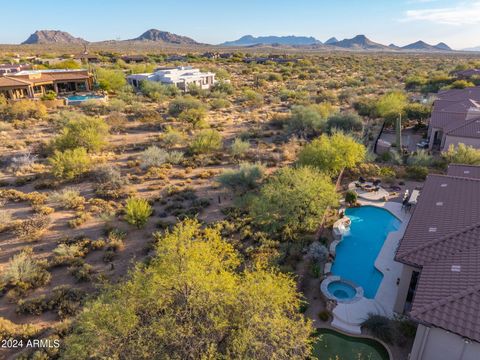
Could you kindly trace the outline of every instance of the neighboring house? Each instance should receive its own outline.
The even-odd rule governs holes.
[[[450,145],[456,146],[461,143],[480,149],[480,87],[473,87],[464,89],[454,89],[441,92],[437,94],[437,99],[435,100],[428,128],[429,144],[429,149],[447,150]]]
[[[450,165],[447,175],[429,175],[425,183],[404,235],[398,247],[395,259],[404,265],[399,284],[395,312],[406,314],[419,324],[409,360],[437,360],[441,359],[476,360],[480,359],[480,166]]]
[[[38,98],[50,91],[54,91],[57,95],[67,93],[89,91],[92,89],[93,81],[93,76],[86,70],[24,70],[6,76],[0,77],[0,94],[2,94],[8,99],[15,100],[25,98]]]
[[[27,64],[0,64],[0,76],[3,76],[19,72],[23,70],[31,69],[31,65]]]
[[[188,87],[193,84],[199,86],[203,89],[209,89],[216,82],[214,73],[210,72],[202,72],[198,69],[191,67],[173,67],[169,68],[158,68],[154,73],[140,74],[135,74],[127,76],[127,82],[136,88],[139,88],[142,81],[153,81],[168,85],[174,85],[183,91],[188,92]]]
[[[148,59],[148,57],[143,55],[124,55],[119,58],[127,63],[139,63],[146,62]]]

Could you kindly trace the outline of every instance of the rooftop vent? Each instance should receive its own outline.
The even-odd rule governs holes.
[[[443,202],[438,202],[437,201],[436,206],[443,206]]]
[[[452,265],[451,267],[451,271],[454,272],[460,272],[461,270],[461,265]]]
[[[436,232],[437,231],[437,227],[430,227],[428,231],[432,233]]]
[[[447,187],[447,183],[443,183],[442,182],[441,187]]]
[[[470,171],[468,170],[464,170],[463,173],[466,174],[470,174]]]

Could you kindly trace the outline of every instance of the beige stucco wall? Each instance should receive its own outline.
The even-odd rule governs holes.
[[[480,148],[480,139],[476,138],[472,138],[458,137],[447,135],[443,147],[443,151],[449,150],[448,149],[448,148],[452,143],[455,147],[456,146],[460,143],[464,143],[465,145],[474,147],[475,148]]]
[[[455,334],[446,331],[442,329],[432,327],[430,328],[423,325],[419,325],[417,331],[415,339],[410,356],[410,360],[476,360],[480,359],[480,343],[469,341],[465,341],[465,339]]]
[[[413,271],[417,271],[419,270],[407,265],[403,265],[402,273],[400,278],[400,282],[398,287],[397,298],[394,307],[394,311],[397,313],[402,314],[404,309],[405,303],[408,293],[409,286],[411,279]]]

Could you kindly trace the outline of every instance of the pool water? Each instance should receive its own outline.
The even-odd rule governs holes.
[[[104,98],[102,97],[104,96],[94,95],[70,95],[72,96],[67,96],[68,103],[69,102],[81,102],[89,100],[96,100]]]
[[[361,206],[363,207],[349,208],[346,210],[346,214],[351,220],[350,231],[342,236],[342,241],[336,246],[336,255],[334,263],[332,267],[332,273],[337,276],[350,281],[363,288],[365,297],[373,300],[383,277],[383,274],[375,268],[374,263],[389,233],[398,230],[401,223],[395,216],[388,211],[374,206]]]
[[[354,288],[350,285],[346,283],[339,281],[333,281],[333,282],[329,284],[327,288],[329,292],[333,295],[338,299],[343,300],[353,299],[355,297],[356,293],[356,289]]]

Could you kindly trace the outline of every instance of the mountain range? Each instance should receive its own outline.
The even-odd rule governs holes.
[[[435,45],[429,44],[421,40],[401,47],[393,44],[387,46],[373,41],[368,38],[364,35],[358,35],[349,39],[338,40],[334,36],[323,43],[319,40],[313,37],[301,36],[263,36],[257,37],[250,35],[246,35],[234,41],[228,41],[218,45],[210,45],[208,46],[229,47],[249,47],[268,46],[313,49],[328,49],[333,50],[337,49],[367,51],[443,52],[453,51],[449,46],[442,42]],[[107,42],[140,42],[147,44],[151,42],[161,44],[176,45],[205,46],[191,38],[164,31],[154,29],[150,29],[139,36],[135,38],[127,40],[111,40]],[[69,33],[58,30],[39,30],[29,36],[30,37],[21,44],[53,44],[57,43],[72,44],[81,44],[86,43],[89,41],[70,35]],[[475,51],[479,49],[471,49],[471,51]]]

